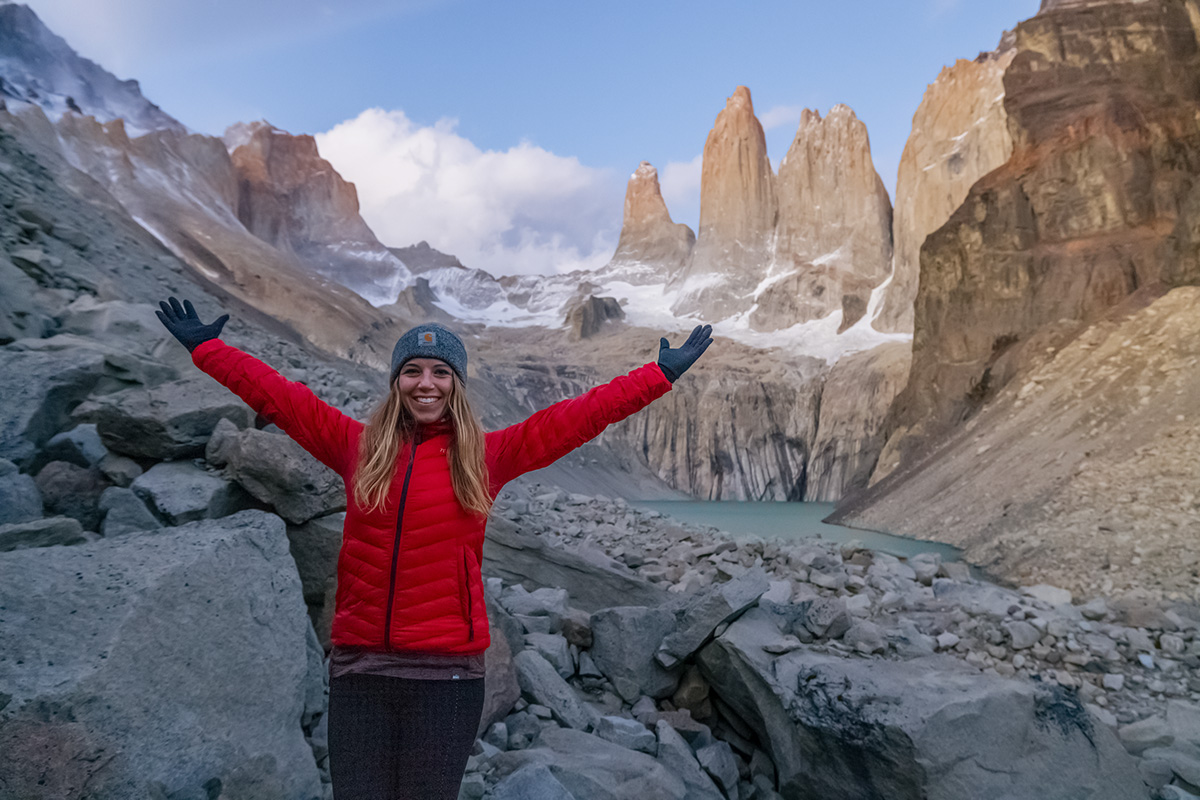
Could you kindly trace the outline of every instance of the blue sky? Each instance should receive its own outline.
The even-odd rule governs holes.
[[[262,118],[289,132],[317,134],[324,154],[359,187],[364,216],[386,244],[401,246],[422,238],[493,272],[540,272],[602,264],[617,240],[625,180],[642,159],[657,166],[674,219],[697,226],[699,156],[714,119],[737,84],[749,86],[775,163],[787,150],[804,106],[826,113],[837,102],[851,106],[868,127],[877,171],[892,192],[899,158],[921,95],[943,66],[994,48],[1004,30],[1036,13],[1040,0],[867,0],[846,4],[819,2],[626,2],[584,3],[452,0],[38,0],[25,1],[79,52],[124,78],[137,78],[149,98],[196,131],[219,134],[231,123]]]

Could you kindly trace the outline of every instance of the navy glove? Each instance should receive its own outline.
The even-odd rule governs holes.
[[[161,311],[154,312],[172,335],[191,352],[203,342],[218,338],[224,325],[230,319],[228,314],[223,315],[210,324],[202,324],[191,302],[184,300],[182,307],[176,298],[170,297],[169,302],[160,302]]]
[[[711,337],[712,325],[703,325],[695,328],[683,345],[675,349],[670,349],[667,338],[661,338],[658,364],[664,375],[673,384],[704,352],[713,341]]]

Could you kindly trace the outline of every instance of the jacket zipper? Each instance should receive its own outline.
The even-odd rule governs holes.
[[[469,641],[474,641],[473,608],[473,602],[471,593],[469,563],[468,562],[466,549],[464,547],[463,554],[464,576],[464,584],[467,600],[467,617],[469,632]]]
[[[385,650],[391,651],[391,640],[390,636],[393,610],[394,596],[396,587],[398,558],[400,550],[402,520],[417,447],[420,443],[420,432],[416,430],[410,449],[408,462],[399,502],[391,566],[384,631],[384,646]]]

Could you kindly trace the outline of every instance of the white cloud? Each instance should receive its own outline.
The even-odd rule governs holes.
[[[609,172],[582,165],[576,158],[559,156],[526,142],[502,151],[485,151],[457,133],[455,120],[443,120],[432,126],[418,126],[401,111],[387,111],[372,108],[316,137],[321,154],[348,180],[356,184],[363,217],[382,241],[391,246],[405,246],[424,240],[435,248],[458,256],[464,264],[497,274],[550,273],[602,266],[612,256],[619,233],[622,191]]]
[[[785,125],[794,129],[798,127],[802,111],[804,110],[804,106],[775,106],[758,116],[759,120],[765,130],[771,130]]]
[[[660,189],[673,221],[688,224],[695,231],[698,225],[703,154],[699,154],[689,162],[669,162],[659,171]]]

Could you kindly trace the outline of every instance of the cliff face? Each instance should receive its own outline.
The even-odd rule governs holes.
[[[695,235],[687,225],[673,223],[662,196],[656,168],[643,161],[629,179],[624,203],[623,222],[618,246],[612,260],[613,267],[628,263],[652,263],[661,267],[663,279],[669,279],[678,273],[687,263],[695,243]]]
[[[1050,10],[1020,25],[1015,32],[1015,56],[1003,80],[1014,151],[1010,161],[976,184],[950,220],[927,239],[922,250],[920,291],[917,297],[912,375],[896,406],[896,422],[903,427],[923,426],[928,433],[947,428],[996,391],[1025,357],[1023,347],[1040,328],[1063,319],[1088,323],[1140,287],[1162,281],[1174,285],[1197,281],[1196,192],[1200,170],[1200,67],[1194,2],[1165,1]]]
[[[889,196],[873,166],[866,127],[847,106],[837,104],[823,120],[818,112],[805,109],[793,142],[780,165],[776,186],[779,208],[772,265],[766,283],[757,296],[757,307],[749,319],[757,330],[773,330],[825,316],[840,308],[843,331],[864,315],[871,290],[887,277],[892,253],[892,211]]]
[[[237,177],[238,196],[236,207],[239,220],[256,237],[282,251],[296,254],[313,265],[320,273],[347,286],[376,304],[393,302],[401,288],[411,281],[411,274],[404,264],[378,241],[359,214],[359,204],[354,186],[343,179],[319,154],[312,136],[293,136],[262,122],[233,125],[224,136]]]
[[[1009,45],[973,60],[961,60],[944,69],[927,89],[913,119],[913,127],[901,157],[896,183],[894,273],[872,325],[885,332],[908,332],[913,330],[913,308],[920,271],[920,249],[927,236],[945,223],[964,200],[973,183],[1007,161],[1013,152],[1004,103],[1003,75],[1017,52]]]
[[[774,177],[768,157],[763,129],[755,116],[749,89],[739,86],[719,114],[705,144],[703,155],[699,233],[690,263],[678,283],[680,293],[673,310],[681,315],[702,311],[709,318],[722,319],[742,309],[747,286],[745,276],[768,262],[777,215]]]

